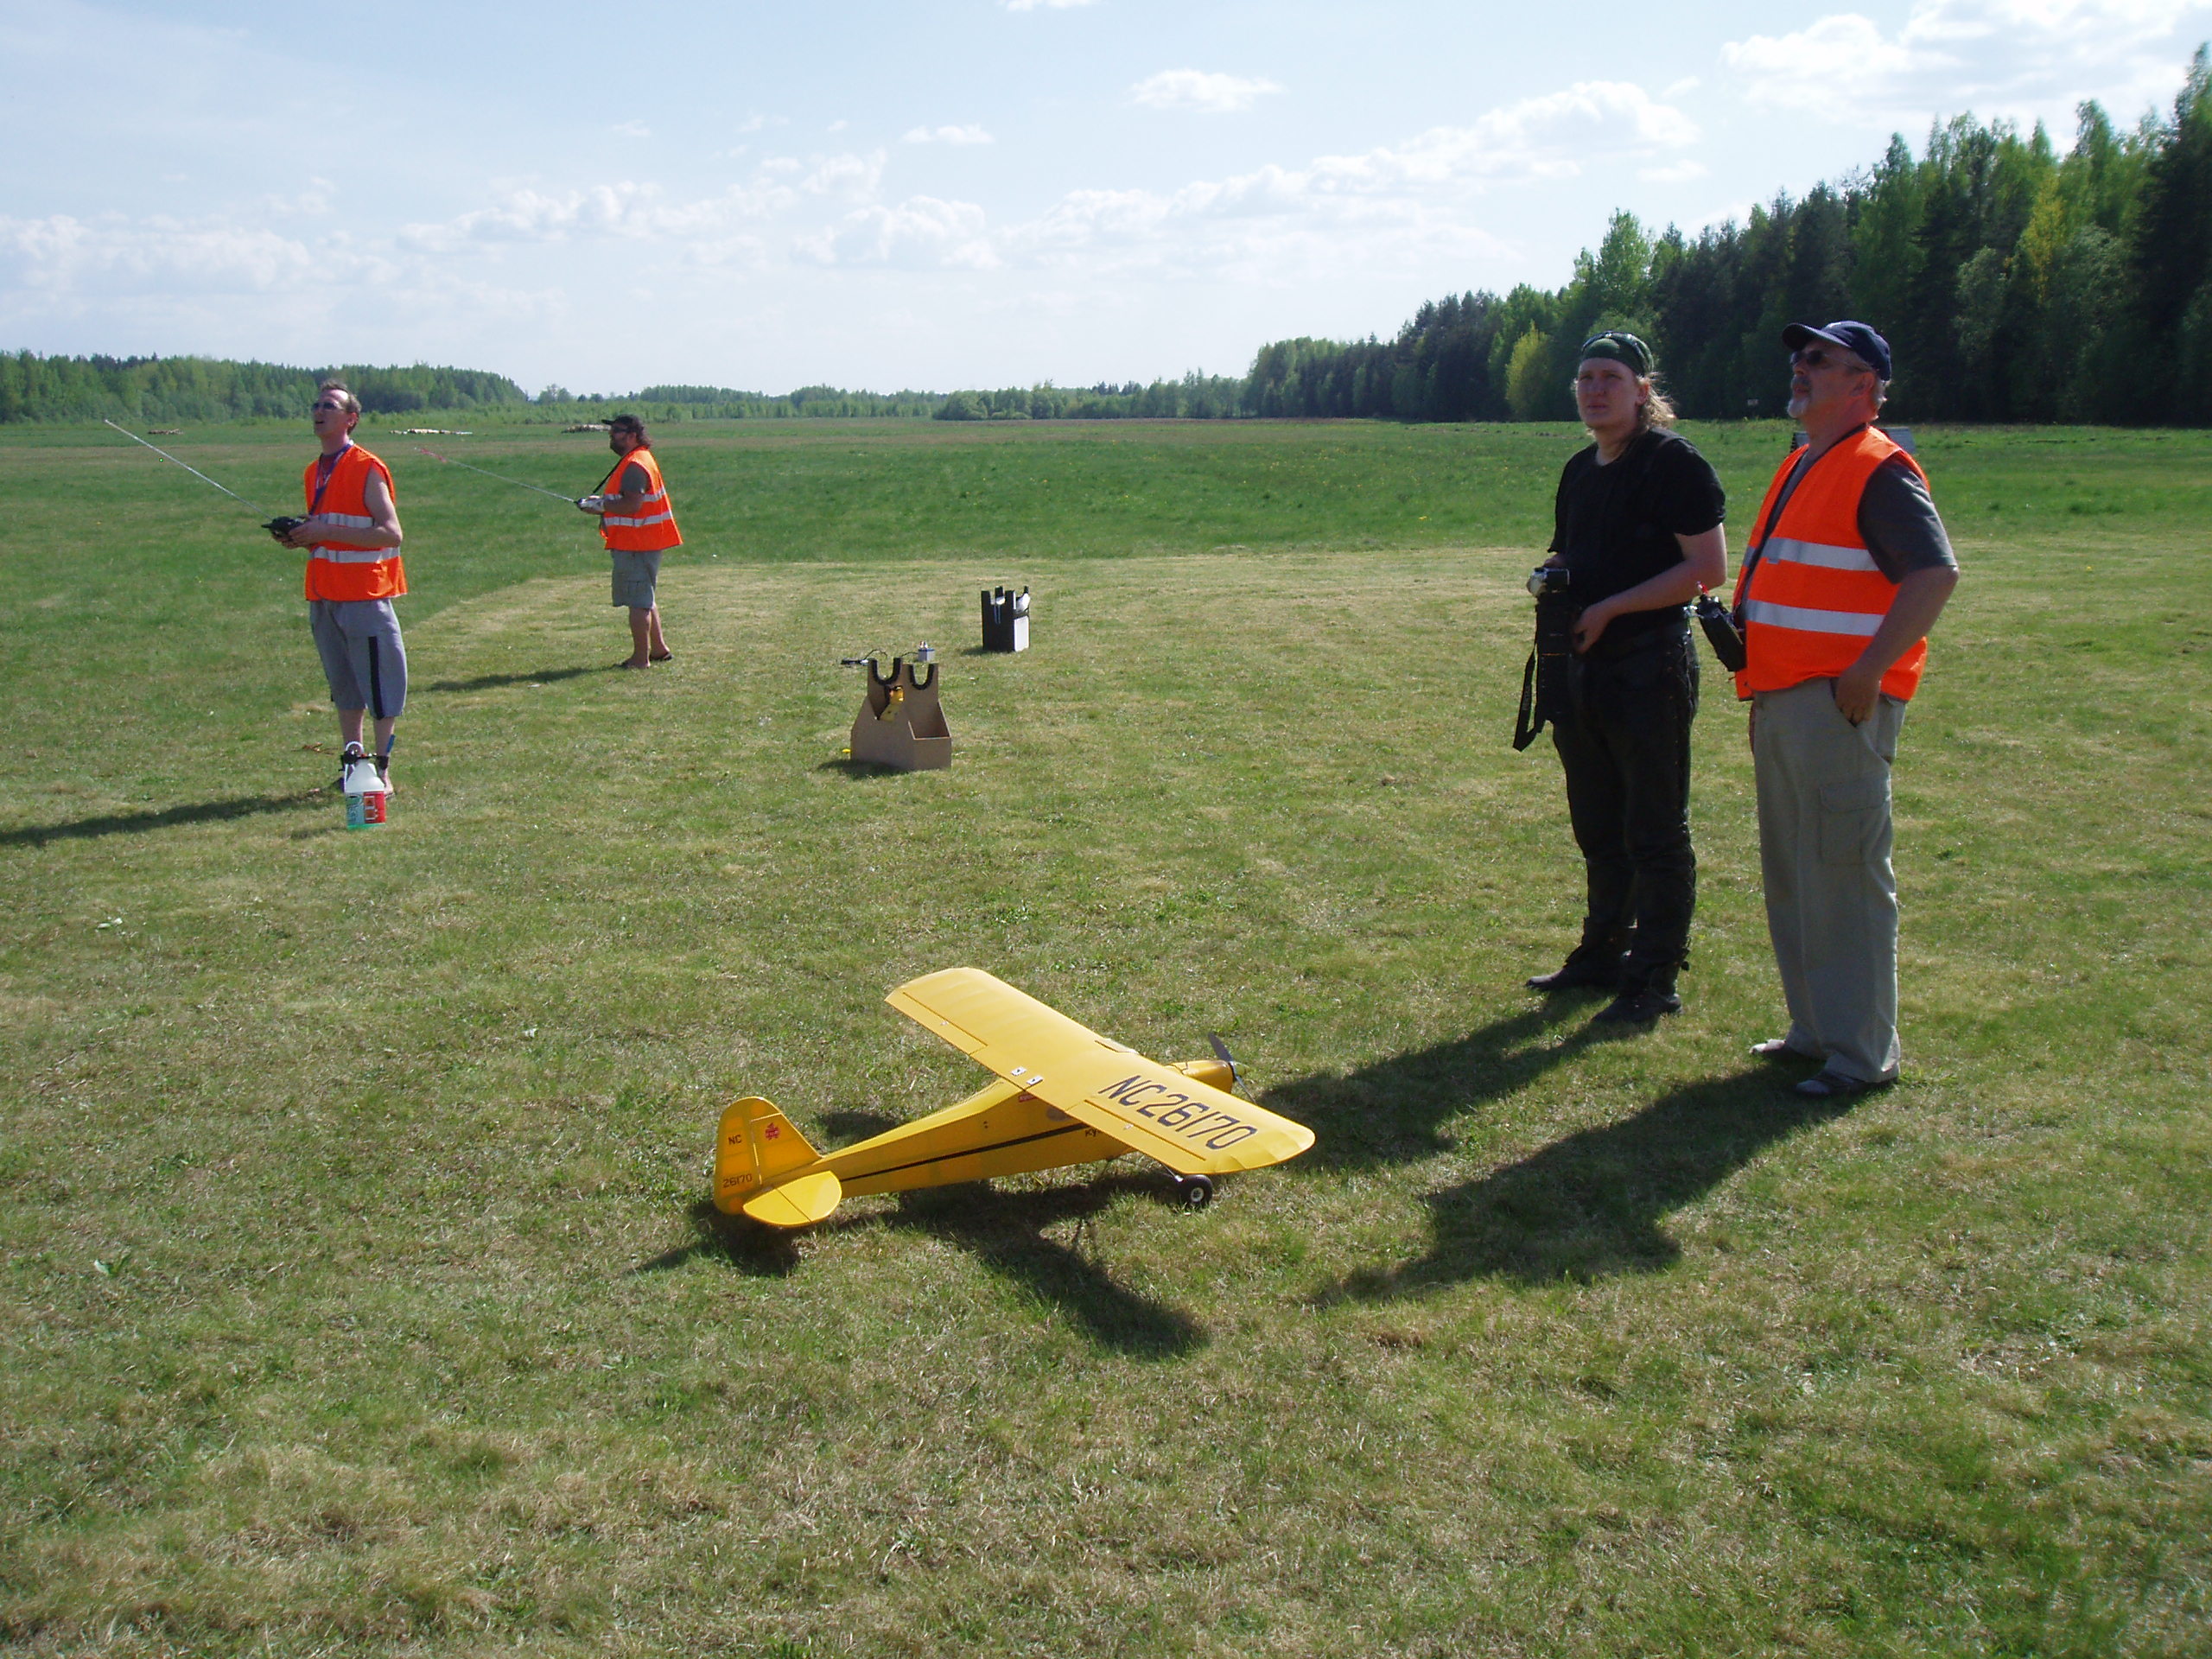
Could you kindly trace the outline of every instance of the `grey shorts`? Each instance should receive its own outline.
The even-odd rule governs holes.
[[[406,696],[407,671],[404,646],[396,613],[390,601],[309,601],[311,632],[320,656],[334,705],[341,711],[368,710],[376,719],[396,718],[403,712]]]
[[[663,550],[646,551],[610,550],[612,567],[612,605],[648,611],[657,606],[656,590]]]

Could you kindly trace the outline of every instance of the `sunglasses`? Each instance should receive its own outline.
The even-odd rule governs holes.
[[[1870,367],[1847,354],[1833,349],[1815,346],[1799,349],[1790,354],[1791,366],[1817,371],[1833,366],[1856,372],[1872,372]]]

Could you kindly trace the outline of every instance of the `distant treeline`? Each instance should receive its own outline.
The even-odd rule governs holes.
[[[406,368],[353,365],[320,369],[199,358],[43,357],[26,352],[0,355],[0,422],[116,420],[128,422],[221,421],[262,416],[305,416],[320,380],[335,375],[345,379],[369,412],[382,414],[528,404],[526,393],[505,377],[485,372],[419,365]]]
[[[81,421],[107,418],[141,423],[304,416],[321,379],[343,378],[371,416],[498,409],[509,417],[551,421],[601,418],[617,406],[657,419],[930,415],[945,401],[941,394],[906,391],[884,395],[814,385],[779,397],[715,387],[663,385],[624,397],[575,396],[556,385],[533,398],[509,378],[490,372],[417,365],[412,367],[336,366],[320,369],[200,358],[44,357],[25,352],[0,354],[0,421]]]
[[[705,386],[662,385],[646,388],[630,398],[597,400],[620,403],[651,418],[842,418],[930,415],[944,401],[942,394],[908,391],[883,394],[817,385],[804,387],[781,396]],[[541,394],[541,402],[556,402],[567,395],[556,386]]]
[[[943,398],[934,412],[936,419],[947,421],[1149,418],[1226,418],[1245,414],[1243,379],[1188,374],[1179,380],[1122,384],[1102,383],[1089,388],[1062,388],[1048,384],[1028,388],[1008,388],[995,391],[962,391]]]
[[[1653,240],[1630,214],[1617,213],[1598,252],[1583,254],[1561,289],[1467,294],[1429,303],[1389,342],[1290,340],[1262,347],[1243,386],[1243,410],[1259,416],[1378,416],[1424,421],[1571,419],[1570,381],[1580,342],[1604,327],[1628,327],[1655,345],[1664,383],[1683,414],[1708,418],[1778,413],[1783,392],[1779,330],[1790,321],[1866,320],[1891,340],[1898,365],[1890,410],[1900,419],[2212,423],[2212,67],[2200,47],[2172,111],[2120,133],[2094,102],[2081,106],[2073,149],[2056,157],[2046,134],[1961,117],[1936,127],[1921,157],[1897,138],[1873,168],[1690,238],[1672,227]]]

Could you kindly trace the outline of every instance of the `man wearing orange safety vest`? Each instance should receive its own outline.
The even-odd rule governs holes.
[[[404,641],[391,601],[407,592],[392,478],[383,461],[351,439],[362,406],[341,381],[322,382],[311,413],[322,454],[307,467],[302,480],[308,515],[277,537],[287,545],[308,550],[305,583],[313,635],[334,704],[346,759],[362,759],[365,715],[374,718],[374,761],[387,784],[396,725],[406,702],[407,668]]]
[[[600,515],[601,535],[613,564],[612,604],[628,607],[633,651],[619,667],[639,670],[671,659],[657,604],[657,582],[662,554],[682,541],[642,420],[626,413],[609,421],[609,448],[619,459],[597,494],[585,497],[578,505],[584,511]]]
[[[1927,656],[1926,637],[1958,581],[1957,563],[1917,463],[1875,425],[1893,368],[1888,342],[1866,323],[1789,326],[1782,337],[1792,353],[1789,408],[1808,440],[1779,467],[1756,520],[1736,590],[1736,613],[1747,652],[1738,695],[1750,702],[1764,880],[1770,931],[1791,1023],[1786,1034],[1754,1046],[1763,1058],[1821,1062],[1795,1089],[1811,1099],[1845,1097],[1894,1081],[1898,1072],[1896,885],[1891,862],[1891,771],[1904,715]]]

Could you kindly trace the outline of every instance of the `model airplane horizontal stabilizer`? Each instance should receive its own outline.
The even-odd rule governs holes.
[[[1236,1079],[1234,1065],[1216,1039],[1216,1058],[1164,1066],[1098,1035],[982,971],[962,968],[925,976],[896,988],[887,1001],[1000,1074],[1000,1079],[961,1103],[825,1156],[818,1153],[772,1102],[747,1096],[724,1111],[718,1133],[712,1198],[719,1209],[785,1229],[807,1225],[828,1217],[844,1196],[905,1190],[1049,1169],[1142,1151],[1178,1173],[1185,1203],[1201,1207],[1211,1196],[1211,1175],[1281,1162],[1313,1145],[1311,1130],[1227,1093]]]

